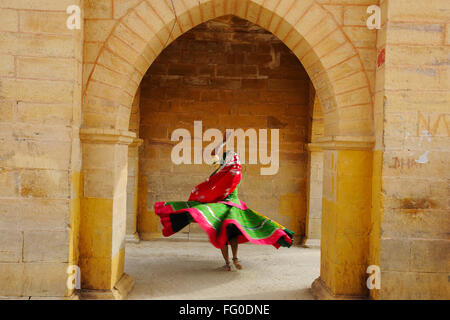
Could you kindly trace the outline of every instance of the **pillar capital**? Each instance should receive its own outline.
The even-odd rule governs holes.
[[[83,143],[98,144],[113,144],[128,145],[132,144],[136,140],[141,140],[136,138],[136,133],[129,131],[112,129],[100,128],[81,128],[80,131],[80,139]]]
[[[144,140],[139,138],[135,138],[129,145],[129,147],[138,147],[142,145]]]
[[[375,142],[375,138],[371,136],[327,136],[318,138],[314,143],[309,143],[307,147],[309,151],[334,150],[363,150],[367,151],[373,149]]]
[[[306,145],[307,150],[310,152],[322,152],[323,150],[321,144],[320,144],[316,142],[311,142]]]

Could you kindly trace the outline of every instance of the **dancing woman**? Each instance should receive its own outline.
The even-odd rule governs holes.
[[[237,256],[238,248],[238,243],[250,242],[256,244],[273,245],[276,249],[281,246],[288,247],[292,245],[294,233],[276,222],[250,209],[238,197],[238,190],[241,180],[241,166],[238,155],[231,151],[224,152],[220,160],[216,155],[217,150],[221,149],[226,142],[228,136],[221,145],[213,150],[212,154],[220,165],[210,176],[207,180],[195,187],[192,191],[188,201],[156,202],[154,206],[155,212],[160,218],[163,227],[162,234],[167,237],[179,231],[192,222],[198,223],[204,231],[208,234],[210,242],[217,248],[221,249],[225,263],[224,270],[231,271],[228,249],[228,244],[232,247],[233,263],[236,269],[243,269]]]

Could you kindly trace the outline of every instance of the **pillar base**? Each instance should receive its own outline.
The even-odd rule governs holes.
[[[124,273],[120,279],[111,290],[89,290],[85,289],[81,290],[80,295],[81,300],[125,300],[129,294],[132,290],[135,282],[133,278],[128,274]]]
[[[127,234],[125,237],[126,242],[129,243],[139,243],[140,241],[139,235],[136,233],[132,234]]]
[[[320,248],[321,239],[307,239],[306,240],[303,244],[303,246],[310,248]]]
[[[315,279],[311,286],[311,290],[312,294],[316,300],[367,300],[368,298],[369,297],[364,296],[360,296],[338,295],[333,295],[330,291],[329,289],[323,281],[319,278]]]

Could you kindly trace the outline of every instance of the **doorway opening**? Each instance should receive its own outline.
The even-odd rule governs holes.
[[[262,163],[250,164],[250,137],[247,137],[245,153],[240,155],[243,166],[243,178],[240,189],[240,197],[248,206],[278,222],[295,232],[295,244],[305,243],[307,232],[319,242],[320,214],[316,211],[321,198],[317,196],[318,178],[310,179],[310,167],[307,160],[311,157],[308,147],[314,127],[314,137],[322,133],[316,114],[320,108],[309,76],[293,52],[273,34],[250,22],[232,15],[228,15],[203,23],[182,35],[161,52],[145,74],[133,103],[130,120],[130,130],[138,135],[142,143],[140,147],[136,144],[129,146],[128,177],[127,233],[132,242],[136,239],[154,241],[162,238],[160,221],[154,212],[153,206],[156,201],[185,201],[193,187],[207,178],[211,174],[212,168],[205,164],[174,164],[171,160],[171,152],[175,142],[171,141],[172,131],[182,128],[187,129],[194,138],[194,121],[201,121],[203,131],[214,127],[224,132],[228,129],[241,129],[245,130],[279,129],[278,151],[279,165],[274,175],[261,175]],[[155,267],[155,273],[168,271],[160,263],[168,259],[160,256],[163,248],[172,255],[187,258],[186,251],[196,257],[195,250],[208,250],[197,243],[162,243],[158,241],[134,246],[127,261],[134,264],[140,263],[132,257],[147,250],[157,255],[156,259],[149,258],[148,263]],[[319,273],[319,261],[318,250],[310,252],[305,249],[295,248],[296,252],[292,257],[286,252],[283,256],[288,266],[298,259],[307,257],[309,269],[301,272],[310,276],[303,278],[305,293],[296,298],[312,298],[306,289]],[[207,241],[207,235],[198,224],[191,224],[166,240]],[[275,298],[282,291],[285,297],[295,298],[290,276],[280,282],[279,292],[270,297],[270,292],[260,293],[267,298]],[[257,262],[258,257],[251,254],[251,250],[264,252],[283,267],[277,252],[273,253],[264,249],[245,246],[240,255],[247,253]],[[145,294],[139,282],[152,281],[139,272],[139,268],[130,267],[130,272],[137,280],[137,294]],[[208,249],[217,255],[216,262],[219,267],[221,262],[220,252],[209,244]],[[312,196],[308,198],[310,185],[314,186]],[[186,266],[178,258],[172,257],[182,266]],[[187,283],[195,282],[188,275]],[[309,220],[313,223],[313,227],[308,227]],[[203,147],[210,143],[204,140]],[[215,254],[206,254],[211,259]]]

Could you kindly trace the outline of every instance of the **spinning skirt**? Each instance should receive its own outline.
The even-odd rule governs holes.
[[[196,201],[174,201],[172,202],[156,202],[154,206],[155,212],[160,218],[163,228],[163,235],[167,237],[179,231],[190,223],[195,222],[199,224],[204,231],[208,234],[210,242],[217,248],[222,248],[232,237],[237,237],[239,243],[250,242],[256,244],[272,245],[277,248],[281,246],[287,247],[291,247],[294,233],[276,222],[246,207],[244,203],[237,204],[233,202],[220,201],[216,203],[204,203]]]

